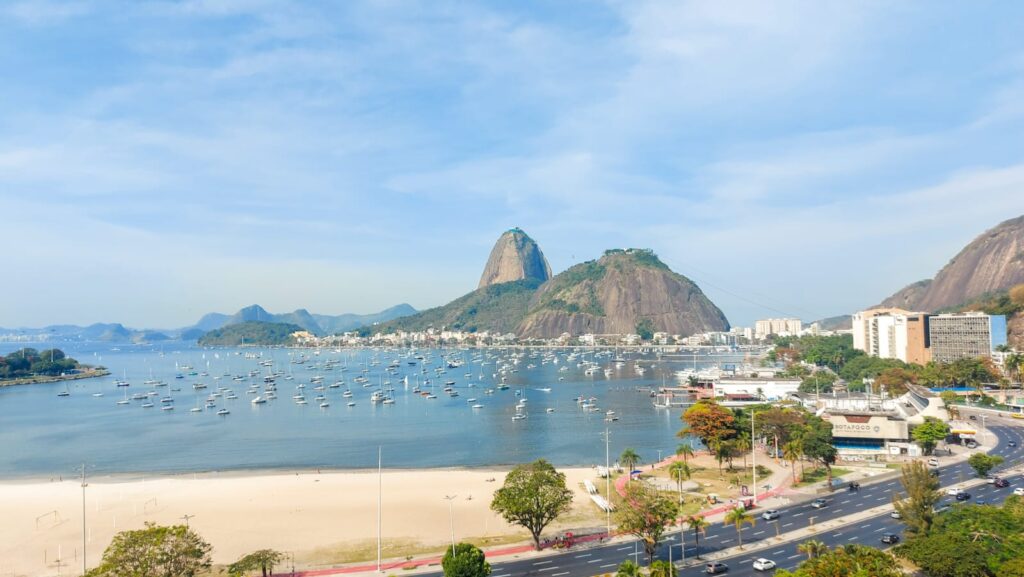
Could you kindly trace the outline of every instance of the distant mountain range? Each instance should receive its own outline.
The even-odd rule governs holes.
[[[207,332],[231,325],[255,321],[292,324],[317,335],[335,334],[417,313],[416,309],[407,304],[401,304],[377,313],[363,315],[355,314],[327,315],[312,314],[304,309],[282,314],[272,314],[257,304],[246,307],[231,315],[216,313],[206,314],[194,325],[177,329],[164,330],[130,329],[119,323],[99,323],[87,326],[67,325],[53,325],[41,328],[0,328],[0,340],[9,340],[10,335],[30,339],[35,335],[47,340],[66,341],[90,341],[124,343],[158,342],[168,340],[197,340]]]

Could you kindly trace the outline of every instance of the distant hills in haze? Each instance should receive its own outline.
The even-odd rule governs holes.
[[[157,342],[176,339],[185,340],[197,340],[208,332],[233,325],[251,322],[263,322],[295,325],[316,335],[339,333],[417,313],[416,309],[404,303],[379,312],[364,315],[356,314],[326,315],[308,313],[304,308],[289,313],[277,314],[270,313],[259,305],[248,306],[231,315],[219,313],[207,313],[194,325],[177,329],[163,330],[142,330],[128,328],[119,323],[99,323],[87,326],[69,325],[53,325],[41,328],[0,328],[0,336],[15,335],[30,338],[34,335],[39,335],[41,339],[63,341],[87,341],[125,343]]]

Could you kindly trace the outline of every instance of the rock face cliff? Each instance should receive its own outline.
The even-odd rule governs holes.
[[[477,288],[514,281],[525,280],[547,281],[552,275],[550,267],[542,252],[536,242],[520,229],[514,227],[501,235],[492,250]]]
[[[917,311],[933,312],[962,304],[984,295],[1006,290],[1013,286],[1024,282],[1024,215],[1004,222],[980,235],[969,244],[938,272],[934,279],[921,281],[911,284],[882,302],[880,306],[892,306]]]
[[[712,303],[692,281],[672,271],[649,250],[628,249],[608,251],[598,260],[579,264],[556,276],[540,287],[530,302],[526,315],[516,332],[522,337],[555,338],[562,334],[618,334],[639,333],[641,329],[672,334],[688,335],[711,330],[728,330],[729,323],[720,309]]]

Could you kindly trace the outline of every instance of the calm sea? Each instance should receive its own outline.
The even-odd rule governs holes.
[[[59,383],[0,388],[0,478],[68,475],[83,462],[95,473],[136,473],[288,468],[365,468],[377,465],[377,446],[382,446],[385,468],[490,466],[519,463],[543,457],[559,465],[591,465],[605,462],[604,429],[610,429],[612,459],[627,447],[635,448],[647,463],[676,449],[680,410],[655,409],[647,391],[673,381],[674,372],[685,367],[742,362],[742,358],[658,357],[652,354],[622,354],[627,362],[616,367],[612,354],[585,353],[569,359],[569,351],[460,350],[338,350],[264,349],[206,349],[180,344],[153,346],[65,344],[60,347],[82,362],[107,366],[111,377]],[[257,406],[251,403],[250,387],[264,391],[264,377],[272,372],[284,373],[276,378],[278,398]],[[153,408],[142,408],[143,400],[119,406],[117,400],[154,390]],[[371,404],[371,392],[393,386],[394,404]],[[216,409],[204,408],[207,397],[222,387],[231,389],[238,399],[216,398]],[[328,408],[320,408],[313,378],[322,375]],[[595,399],[599,411],[581,410],[577,397]],[[519,398],[526,398],[526,419],[513,420]],[[302,383],[308,404],[299,406],[292,398]],[[160,398],[173,396],[174,411],[162,411]],[[451,397],[441,389],[451,380],[459,396]],[[418,386],[438,397],[430,400],[412,391]],[[484,393],[501,383],[503,365],[506,390]],[[22,346],[3,342],[0,353]],[[597,370],[585,375],[586,362],[596,363]],[[165,388],[145,384],[151,379],[166,382]],[[116,387],[115,378],[130,381],[130,387]],[[448,359],[465,363],[459,368],[448,368]],[[194,383],[206,383],[207,389],[195,390]],[[618,420],[608,421],[609,409]],[[355,381],[361,375],[369,386]],[[224,407],[230,415],[215,414]]]

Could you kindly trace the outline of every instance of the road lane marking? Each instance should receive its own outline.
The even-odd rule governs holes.
[[[760,535],[764,533],[765,531],[763,530],[755,533],[754,532],[755,537],[757,535]]]
[[[580,558],[589,557],[593,554],[589,553],[585,553],[587,554],[582,554],[574,556],[574,558]]]
[[[794,514],[791,516],[796,517],[803,516],[804,514],[804,512],[801,512],[799,513]]]
[[[865,529],[870,527],[870,523],[860,526],[861,529]]]
[[[606,568],[613,567],[617,566],[617,564],[613,563],[612,564],[608,564],[600,566],[599,568]]]
[[[559,569],[559,567],[557,566],[552,566],[548,567],[543,567],[537,570],[540,571],[550,571]]]
[[[792,560],[803,556],[800,554],[796,554],[788,557],[787,556],[787,560]]]
[[[540,565],[553,563],[553,560],[544,560],[542,561],[538,561],[533,563],[533,565]]]
[[[588,560],[586,563],[592,563],[601,562],[604,560],[599,558],[597,559]]]
[[[782,525],[783,528],[788,527],[792,525],[793,525],[792,521],[791,523],[789,523]]]
[[[552,574],[552,577],[559,577],[565,575],[567,575],[571,572],[565,571],[567,572],[556,573]]]
[[[635,548],[632,546],[624,546],[626,547],[621,547],[615,550],[619,551],[622,551]]]

